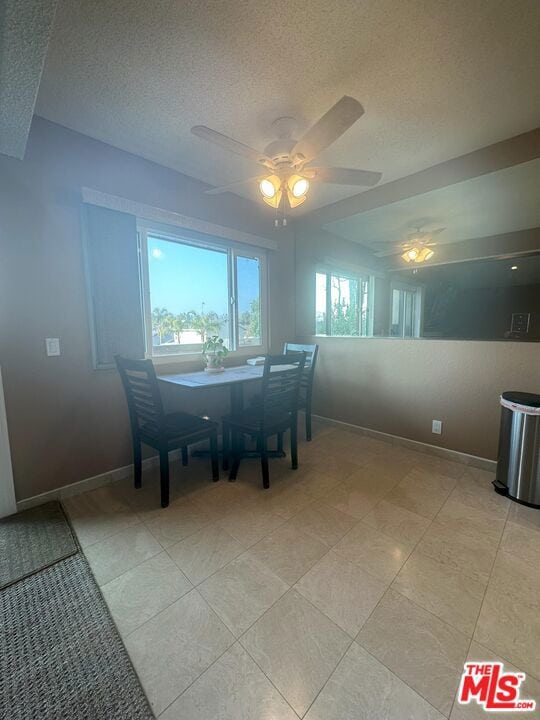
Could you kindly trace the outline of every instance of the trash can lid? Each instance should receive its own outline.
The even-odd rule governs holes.
[[[502,394],[501,399],[517,404],[534,408],[540,408],[540,395],[537,394],[515,391],[507,391]]]

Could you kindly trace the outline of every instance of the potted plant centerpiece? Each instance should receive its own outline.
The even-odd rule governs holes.
[[[224,344],[224,340],[218,336],[214,335],[204,342],[202,352],[207,364],[205,371],[209,373],[218,373],[224,371],[223,362],[224,358],[228,355],[228,349]]]

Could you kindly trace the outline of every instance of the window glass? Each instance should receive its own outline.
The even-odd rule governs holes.
[[[330,277],[331,289],[331,310],[330,335],[359,335],[359,280],[332,274]]]
[[[236,261],[237,295],[238,319],[238,343],[240,347],[253,346],[261,346],[261,326],[260,289],[260,262],[258,258],[237,256]]]
[[[185,244],[149,235],[147,239],[148,253],[148,288],[151,313],[152,355],[166,355],[197,351],[209,336],[218,335],[224,339],[226,345],[230,347],[228,256],[226,250],[218,250]]]
[[[327,274],[323,273],[316,273],[316,334],[327,334],[327,329],[326,325],[327,319]]]
[[[316,315],[315,320],[316,334],[323,334],[335,336],[367,336],[373,333],[370,327],[370,316],[372,300],[371,293],[373,285],[369,276],[353,276],[329,271],[316,273],[316,282],[315,305]]]

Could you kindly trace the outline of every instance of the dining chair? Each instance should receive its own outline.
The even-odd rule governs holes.
[[[305,363],[305,352],[296,352],[284,355],[266,356],[263,372],[261,397],[260,403],[223,418],[223,443],[224,467],[226,468],[231,457],[232,461],[229,477],[230,482],[236,479],[242,455],[243,437],[247,435],[256,441],[257,452],[260,456],[263,484],[264,489],[269,488],[268,438],[274,436],[282,436],[285,431],[290,430],[291,469],[298,469],[297,421],[298,403],[300,384]]]
[[[317,359],[319,346],[316,344],[299,344],[284,342],[283,354],[294,352],[305,352],[306,356],[305,365],[300,384],[298,408],[305,411],[305,433],[307,442],[312,440],[312,420],[311,416],[312,396],[315,368]]]
[[[159,451],[161,494],[161,505],[164,509],[169,503],[169,451],[181,449],[183,466],[187,464],[188,446],[205,439],[209,439],[213,482],[219,481],[219,466],[217,442],[218,424],[207,419],[183,412],[165,413],[154,367],[151,360],[132,360],[116,355],[115,359],[127,400],[131,429],[134,464],[134,486],[139,489],[142,484],[142,460],[141,443],[145,444]]]

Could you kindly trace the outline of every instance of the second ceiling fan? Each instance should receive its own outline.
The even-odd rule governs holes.
[[[265,203],[277,210],[286,196],[290,208],[295,208],[305,202],[311,182],[316,181],[344,185],[372,187],[380,181],[382,173],[358,169],[335,167],[315,167],[310,164],[317,156],[334,142],[364,114],[363,106],[353,97],[344,96],[311,127],[299,141],[292,137],[297,123],[290,117],[278,118],[272,126],[278,137],[261,152],[205,126],[198,125],[191,128],[193,134],[230,152],[244,156],[260,165],[260,173],[254,177],[207,190],[207,194],[216,194],[233,190],[243,185],[256,182]]]

